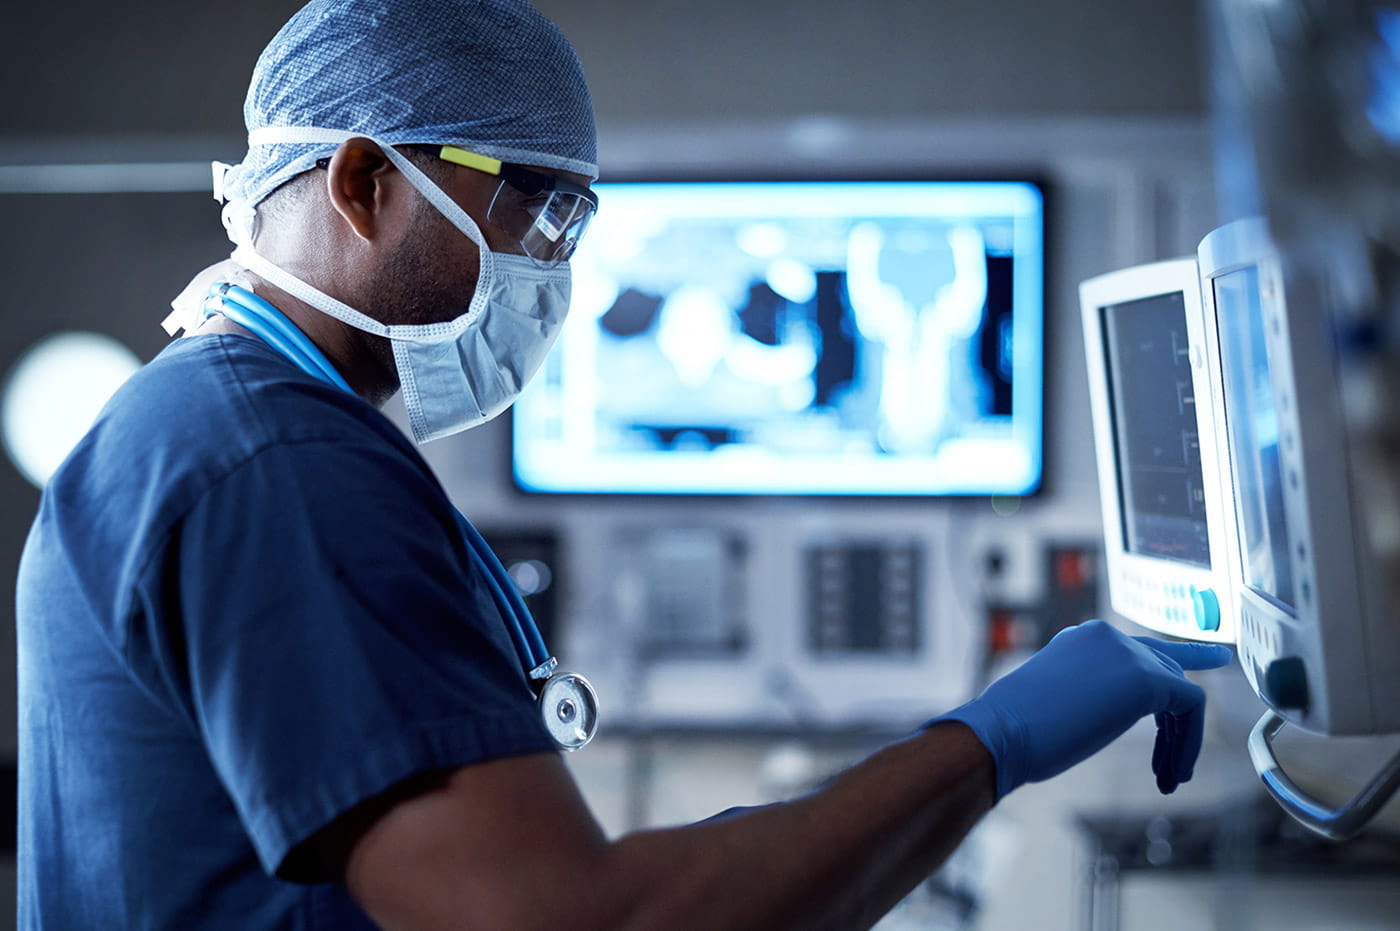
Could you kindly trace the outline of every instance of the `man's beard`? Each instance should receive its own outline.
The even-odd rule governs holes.
[[[466,313],[478,281],[480,260],[474,255],[463,261],[450,261],[443,247],[453,237],[467,237],[424,199],[415,205],[409,231],[385,259],[378,274],[372,277],[372,293],[364,294],[357,306],[376,319],[388,325],[418,326],[450,321]],[[365,342],[379,365],[398,382],[391,341],[380,337],[369,337]]]

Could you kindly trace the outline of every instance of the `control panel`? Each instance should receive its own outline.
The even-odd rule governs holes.
[[[911,655],[921,647],[920,602],[922,550],[918,543],[844,542],[810,546],[805,553],[805,570],[808,646],[813,653],[826,656],[848,653]]]
[[[1178,570],[1163,572],[1155,567],[1136,567],[1127,564],[1119,566],[1111,590],[1111,599],[1115,611],[1160,631],[1189,639],[1201,639],[1201,635],[1218,632],[1223,621],[1219,595],[1214,587],[1215,579],[1210,573],[1194,573]]]

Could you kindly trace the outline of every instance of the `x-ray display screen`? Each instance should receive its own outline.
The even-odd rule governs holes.
[[[1109,382],[1124,549],[1134,554],[1172,559],[1209,569],[1210,559],[1207,519],[1183,293],[1174,292],[1101,308]]]
[[[693,182],[598,184],[599,211],[573,259],[571,314],[547,363],[514,407],[512,453],[515,482],[526,491],[643,494],[1020,495],[1036,490],[1041,476],[1042,386],[1043,198],[1039,186],[1025,182]]]
[[[1273,393],[1271,368],[1267,357],[1257,268],[1251,266],[1214,278],[1217,325],[1221,349],[1230,462],[1237,503],[1236,507],[1244,581],[1249,587],[1291,609],[1294,603],[1293,583],[1279,454],[1279,423]]]

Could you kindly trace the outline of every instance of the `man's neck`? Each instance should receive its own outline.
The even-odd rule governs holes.
[[[259,279],[253,291],[278,310],[310,340],[349,384],[356,394],[377,407],[382,407],[398,388],[391,347],[384,338],[366,334],[308,305],[284,291]],[[208,318],[193,333],[197,334],[222,333],[258,338],[254,333],[219,313]],[[369,344],[371,340],[384,344],[378,352]]]

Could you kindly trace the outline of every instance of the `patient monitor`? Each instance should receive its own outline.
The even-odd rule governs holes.
[[[1213,325],[1206,328],[1206,356],[1213,359],[1215,421],[1224,426],[1221,482],[1234,489],[1227,562],[1236,609],[1239,658],[1248,680],[1270,708],[1250,736],[1250,754],[1269,791],[1299,820],[1320,833],[1340,839],[1357,831],[1400,785],[1400,755],[1347,806],[1333,810],[1311,798],[1287,777],[1272,750],[1272,738],[1287,722],[1323,735],[1364,735],[1400,731],[1400,620],[1394,612],[1364,526],[1367,501],[1350,477],[1336,348],[1325,297],[1300,277],[1289,278],[1262,220],[1248,219],[1225,225],[1205,237],[1198,250],[1204,303]]]
[[[1400,325],[1400,65],[1400,12],[1390,0],[1236,2],[1215,0],[1204,7],[1209,42],[1218,203],[1225,218],[1260,215],[1268,220],[1238,221],[1209,235],[1198,250],[1209,302],[1214,301],[1238,507],[1234,568],[1240,604],[1240,660],[1270,710],[1251,737],[1250,752],[1271,793],[1300,821],[1329,836],[1345,836],[1400,785],[1400,754],[1348,806],[1334,812],[1298,793],[1274,760],[1269,739],[1287,722],[1327,735],[1400,732]]]
[[[1151,629],[1179,637],[1233,644],[1236,636],[1235,615],[1229,603],[1223,495],[1215,430],[1200,430],[1198,416],[1210,416],[1212,383],[1202,351],[1204,318],[1196,259],[1184,258],[1117,271],[1083,282],[1080,291],[1103,517],[1110,600],[1115,612]]]
[[[1338,359],[1327,299],[1306,276],[1290,276],[1262,220],[1248,218],[1216,229],[1201,242],[1196,258],[1138,266],[1084,282],[1081,295],[1112,604],[1121,615],[1167,635],[1236,643],[1243,672],[1269,708],[1248,739],[1251,758],[1268,791],[1296,819],[1319,834],[1340,839],[1356,833],[1400,787],[1400,754],[1349,803],[1335,809],[1315,799],[1288,777],[1273,751],[1273,738],[1288,724],[1322,735],[1364,735],[1400,732],[1400,628],[1366,524],[1367,497],[1351,478]]]
[[[1332,736],[1400,731],[1400,619],[1395,618],[1365,541],[1361,516],[1366,504],[1349,481],[1335,357],[1325,311],[1318,296],[1286,288],[1282,268],[1262,220],[1246,220],[1223,226],[1206,237],[1199,250],[1203,289],[1215,320],[1206,337],[1220,357],[1218,402],[1228,449],[1223,477],[1235,490],[1234,532],[1227,534],[1232,585],[1238,594],[1238,644],[1241,664],[1258,693],[1279,715],[1308,730]]]

